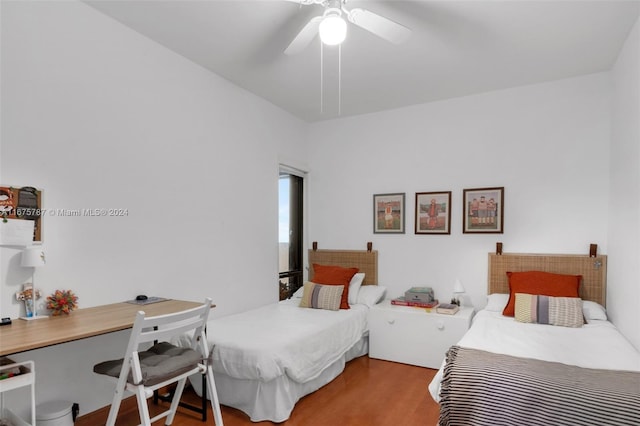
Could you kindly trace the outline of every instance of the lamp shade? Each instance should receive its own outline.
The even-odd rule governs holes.
[[[347,25],[343,18],[338,14],[331,13],[324,17],[319,27],[319,34],[322,42],[327,45],[337,45],[341,43],[345,40],[347,31]]]
[[[457,294],[460,293],[465,293],[465,289],[459,279],[458,278],[455,282],[453,292]]]
[[[31,247],[22,251],[21,266],[24,267],[41,267],[46,265],[44,250],[40,247]]]

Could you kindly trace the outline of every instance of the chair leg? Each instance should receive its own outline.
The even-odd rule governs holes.
[[[201,385],[202,383],[201,389],[202,387],[201,396],[201,401],[200,408],[202,417],[201,417],[203,422],[207,422],[207,404],[208,400],[207,395],[207,387],[206,370],[205,373],[201,375]]]
[[[120,404],[120,397],[118,393],[116,393],[112,402],[106,424],[106,426],[115,426],[116,421],[119,410]]]
[[[116,385],[116,388],[114,392],[114,395],[106,424],[106,426],[115,426],[122,398],[123,397],[126,384],[125,380],[121,380],[119,379]]]
[[[142,426],[151,426],[150,418],[144,386],[140,385],[141,386],[136,386],[136,396],[139,414],[140,420]]]
[[[180,402],[181,398],[186,382],[187,378],[183,378],[177,382],[177,385],[174,391],[173,396],[170,407],[170,412],[165,423],[166,426],[171,425],[173,421],[178,407]]]
[[[223,421],[216,387],[214,379],[212,367],[209,365],[206,370],[207,382],[209,388],[209,392],[212,409],[215,423],[216,426],[223,426]]]

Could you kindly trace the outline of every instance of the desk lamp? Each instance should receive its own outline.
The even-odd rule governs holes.
[[[456,279],[453,290],[454,296],[452,302],[454,304],[461,306],[460,295],[464,293],[465,293],[465,289],[459,279]]]
[[[32,267],[34,268],[45,266],[46,262],[44,252],[42,247],[28,247],[22,252],[21,265],[23,267]],[[39,317],[37,316],[36,297],[37,289],[36,291],[34,276],[35,278],[35,269],[33,270],[32,277],[32,316],[28,317],[20,317],[23,319],[30,320],[42,318],[46,318],[46,316]]]

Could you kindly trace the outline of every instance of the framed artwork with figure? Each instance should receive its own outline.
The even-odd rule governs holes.
[[[449,235],[451,232],[450,226],[451,218],[451,191],[444,191],[440,192],[423,192],[415,194],[415,234],[442,234]]]
[[[495,187],[491,188],[485,188],[463,189],[463,233],[503,233],[504,211],[504,187]]]
[[[389,194],[374,194],[373,198],[374,204],[374,233],[405,233],[405,193],[391,193]]]

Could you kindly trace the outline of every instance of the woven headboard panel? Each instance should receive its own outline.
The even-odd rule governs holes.
[[[506,254],[498,255],[494,253],[489,253],[488,294],[497,293],[509,293],[509,287],[506,272],[539,271],[583,276],[580,291],[580,297],[585,300],[593,301],[605,306],[606,298],[606,283],[607,255],[602,255],[591,257],[584,255],[525,254]]]
[[[310,249],[308,253],[309,269],[309,280],[312,280],[314,273],[313,268],[313,264],[332,265],[347,267],[356,267],[361,272],[365,272],[365,277],[363,285],[378,285],[378,252],[375,250],[370,251],[364,250],[314,250]]]

